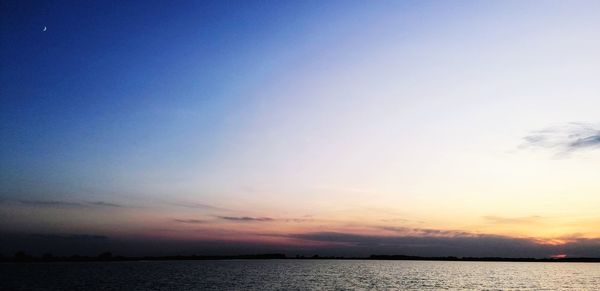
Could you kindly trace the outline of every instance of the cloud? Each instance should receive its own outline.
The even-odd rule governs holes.
[[[411,220],[402,218],[391,218],[389,219],[380,219],[380,221],[385,222],[400,222],[407,223],[411,222]]]
[[[600,146],[600,131],[598,131],[586,137],[580,138],[579,138],[571,143],[569,146],[572,148],[581,148],[592,147],[596,147]]]
[[[280,220],[289,223],[301,223],[310,221],[314,221],[316,219],[310,218],[287,218],[282,220]]]
[[[211,205],[200,203],[171,203],[171,205],[181,207],[197,209],[211,210],[216,211],[231,211],[228,209],[219,207]]]
[[[97,201],[75,202],[71,201],[51,200],[35,200],[19,199],[15,200],[5,199],[0,202],[15,202],[19,204],[24,205],[38,207],[124,207],[121,205],[109,202],[101,201]]]
[[[382,226],[381,229],[398,233],[405,235],[428,236],[446,236],[450,237],[455,236],[462,236],[475,235],[464,231],[454,230],[445,230],[421,228],[397,227],[393,226]]]
[[[287,223],[302,223],[311,221],[315,221],[315,219],[310,217],[306,218],[282,218],[260,217],[238,216],[214,216],[216,217],[223,220],[233,221],[252,222],[262,222],[275,221]]]
[[[543,148],[556,150],[560,153],[566,153],[586,149],[596,149],[600,148],[600,125],[596,125],[585,123],[570,123],[560,126],[552,127],[541,130],[534,131],[523,138],[525,142],[520,148]]]
[[[540,216],[536,216],[516,217],[512,217],[490,216],[483,216],[483,217],[488,223],[495,224],[530,224],[537,223],[543,218]]]
[[[108,238],[107,236],[101,235],[79,234],[31,234],[32,237],[47,239],[52,239],[73,240],[80,240],[78,241],[85,240],[89,241],[92,240],[107,240]]]
[[[195,219],[174,219],[175,222],[191,224],[197,224],[204,223],[207,221]]]
[[[367,235],[337,232],[309,232],[311,233],[289,234],[289,238],[315,242],[330,243],[334,249],[343,250],[347,253],[364,254],[368,253],[417,255],[422,256],[461,256],[484,257],[494,256],[505,257],[548,257],[555,254],[566,254],[570,257],[600,257],[600,239],[574,239],[562,244],[547,244],[534,239],[482,234],[470,234],[462,235],[458,234],[451,236],[429,236],[401,235],[397,236]]]
[[[275,220],[273,218],[265,217],[252,217],[244,216],[240,217],[228,216],[217,216],[217,218],[224,220],[232,221],[251,222],[264,222],[271,221]]]
[[[123,205],[108,202],[100,201],[95,201],[93,202],[86,202],[90,205],[96,206],[109,207],[123,207]]]
[[[85,204],[74,202],[63,201],[49,200],[18,200],[16,201],[20,204],[32,206],[51,207],[80,207],[85,206]]]

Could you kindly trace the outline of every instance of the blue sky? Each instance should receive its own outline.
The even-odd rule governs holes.
[[[320,58],[334,57],[340,52],[324,50],[339,40],[328,38],[341,30],[339,38],[346,47],[354,45],[351,33],[364,25],[353,13],[365,8],[358,16],[366,20],[373,20],[374,14],[385,8],[380,6],[369,7],[355,2],[303,3],[188,2],[175,6],[160,2],[104,3],[79,4],[59,1],[46,3],[5,3],[2,36],[3,125],[4,149],[2,157],[9,170],[2,172],[12,185],[21,184],[32,195],[43,195],[51,187],[59,187],[58,192],[72,192],[102,184],[110,189],[116,172],[132,167],[136,169],[185,172],[190,159],[199,164],[210,162],[217,157],[220,138],[226,132],[236,136],[235,119],[260,105],[260,87],[271,85],[275,75],[290,73],[315,54]],[[39,182],[44,189],[34,189]],[[411,3],[393,6],[415,6]]]
[[[210,157],[226,115],[237,110],[246,97],[239,93],[263,73],[278,56],[273,39],[277,37],[290,38],[302,25],[285,28],[282,24],[290,15],[307,13],[302,8],[276,4],[245,8],[242,3],[223,4],[191,2],[176,7],[162,3],[148,4],[144,1],[125,5],[114,3],[91,3],[87,5],[66,2],[19,5],[7,3],[3,20],[2,72],[4,141],[3,164],[11,167],[10,179],[44,179],[50,175],[64,182],[106,182],[106,173],[121,165],[141,163],[139,166],[184,159],[201,151]],[[147,162],[135,157],[141,153],[153,157]]]

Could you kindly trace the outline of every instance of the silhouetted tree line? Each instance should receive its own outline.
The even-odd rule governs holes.
[[[193,255],[185,256],[181,255],[175,256],[139,256],[135,257],[115,256],[110,252],[104,252],[96,256],[83,256],[79,255],[65,256],[55,256],[50,253],[46,253],[39,257],[29,255],[23,251],[18,251],[12,256],[5,256],[0,253],[0,262],[71,262],[122,261],[156,261],[179,260],[255,260],[282,259],[317,260],[408,260],[431,261],[484,261],[507,262],[600,262],[600,258],[528,258],[479,257],[457,257],[453,256],[441,257],[430,257],[399,255],[373,255],[366,257],[318,256],[320,255],[306,256],[297,255],[294,257],[288,257],[284,254],[275,253],[271,254],[235,255],[226,256],[224,255]]]
[[[423,257],[417,256],[395,255],[371,255],[368,259],[377,260],[413,260],[436,261],[483,261],[506,262],[600,262],[600,258],[532,258],[514,258],[492,257],[457,257],[453,256],[441,257]]]
[[[136,256],[132,257],[126,256],[115,256],[110,252],[104,252],[96,256],[82,256],[77,254],[70,256],[55,256],[50,253],[46,253],[41,256],[35,256],[29,255],[23,251],[18,251],[12,257],[0,255],[0,262],[79,262],[102,261],[136,261],[147,260],[151,261],[172,260],[224,260],[247,259],[286,259],[285,254],[265,254],[243,255],[224,256],[220,255],[191,255],[185,256],[181,255],[173,256]]]

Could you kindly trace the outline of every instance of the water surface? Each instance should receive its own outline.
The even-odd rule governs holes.
[[[414,290],[433,290],[456,289],[483,290],[600,290],[600,264],[590,263],[490,262],[389,261],[357,260],[232,260],[228,261],[174,261],[118,262],[52,263],[18,264],[6,263],[0,265],[0,290],[309,290],[393,289]]]

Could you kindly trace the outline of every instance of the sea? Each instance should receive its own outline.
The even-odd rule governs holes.
[[[96,262],[24,263],[0,263],[0,290],[600,290],[600,263],[492,262],[406,261],[348,260],[290,260],[243,260]]]

